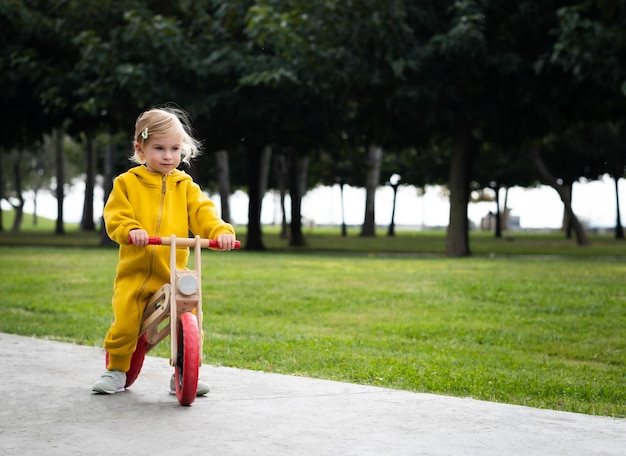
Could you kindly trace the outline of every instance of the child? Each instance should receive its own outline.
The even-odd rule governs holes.
[[[186,164],[200,152],[200,143],[192,136],[187,115],[179,109],[165,107],[146,111],[138,117],[135,127],[133,161],[140,164],[117,177],[103,212],[107,234],[120,245],[112,302],[114,320],[105,338],[104,347],[109,356],[107,370],[91,389],[95,392],[111,394],[125,390],[126,374],[130,367],[131,357],[136,348],[143,311],[149,299],[170,277],[168,249],[148,245],[148,236],[167,236],[188,237],[190,231],[204,238],[216,239],[220,250],[232,250],[235,245],[235,234],[232,226],[219,218],[214,203],[204,195],[188,174],[176,169],[182,161]],[[190,249],[179,249],[177,255],[177,266],[182,269],[186,266]],[[199,381],[197,395],[209,393],[209,386]],[[173,376],[170,382],[170,393],[173,389]]]

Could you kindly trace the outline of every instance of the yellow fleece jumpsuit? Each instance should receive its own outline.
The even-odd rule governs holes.
[[[186,173],[176,170],[166,176],[148,171],[145,166],[137,166],[117,177],[103,212],[107,233],[119,246],[119,262],[117,266],[112,302],[114,320],[105,338],[104,347],[109,354],[108,369],[128,372],[131,358],[136,346],[143,313],[148,300],[163,284],[168,283],[170,278],[169,261],[169,249],[158,246],[139,247],[128,244],[129,232],[134,229],[145,229],[150,236],[169,237],[172,233],[178,237],[189,237],[189,231],[204,238],[214,239],[221,234],[234,234],[233,227],[219,218],[214,204],[200,189]],[[187,264],[189,248],[179,248],[177,252],[177,268],[183,269]]]

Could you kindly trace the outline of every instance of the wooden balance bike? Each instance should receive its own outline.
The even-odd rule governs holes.
[[[201,248],[217,249],[218,245],[216,240],[202,239],[198,236],[194,238],[177,238],[173,235],[169,237],[149,237],[149,245],[168,245],[170,249],[170,283],[164,284],[149,300],[144,312],[136,349],[132,356],[130,369],[127,373],[125,387],[132,385],[140,373],[146,354],[169,335],[171,339],[171,352],[170,363],[174,368],[177,401],[182,405],[191,405],[195,399],[197,390],[199,371],[202,361],[203,344],[202,329],[203,314],[202,309],[201,268]],[[195,269],[177,269],[176,264],[176,247],[194,247]],[[236,250],[241,247],[238,240],[235,245]],[[108,352],[105,359],[108,366]]]

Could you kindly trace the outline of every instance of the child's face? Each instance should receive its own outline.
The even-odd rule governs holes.
[[[182,135],[173,134],[155,137],[151,137],[144,141],[143,146],[139,143],[135,143],[135,149],[139,157],[144,160],[148,170],[152,172],[158,172],[165,175],[169,173],[173,170],[178,167],[181,161]]]

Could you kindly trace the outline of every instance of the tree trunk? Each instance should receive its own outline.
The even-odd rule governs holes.
[[[13,168],[15,179],[15,190],[16,196],[18,200],[18,204],[12,204],[15,211],[15,215],[11,231],[14,232],[18,232],[21,227],[23,219],[23,215],[24,199],[22,192],[22,177],[20,165],[21,161],[19,157],[15,160]]]
[[[505,185],[505,194],[503,207],[502,224],[502,229],[506,231],[507,230],[509,229],[509,214],[508,203],[509,187]]]
[[[94,202],[94,196],[95,178],[96,170],[95,149],[93,141],[90,136],[87,136],[85,143],[85,168],[86,174],[83,213],[81,224],[81,230],[86,231],[95,232],[94,212],[93,208]]]
[[[113,160],[114,152],[113,147],[108,141],[104,151],[103,175],[104,173],[103,186],[103,190],[104,196],[103,198],[105,206],[112,189],[113,185]],[[100,230],[100,246],[112,246],[116,243],[108,237],[103,217],[102,216]]]
[[[456,128],[449,173],[450,207],[449,227],[448,225],[446,248],[448,257],[461,257],[471,255],[469,244],[469,231],[468,208],[470,193],[471,168],[473,163],[474,153],[470,129],[464,126]]]
[[[289,246],[300,247],[306,245],[302,230],[302,219],[301,208],[302,198],[306,190],[306,185],[308,173],[309,156],[296,156],[292,153],[289,162],[289,188],[291,199],[291,213],[290,236]]]
[[[60,235],[65,234],[63,218],[64,196],[65,173],[64,164],[64,149],[63,145],[64,137],[64,132],[63,128],[60,128],[55,131],[55,153],[56,175],[56,187],[57,211],[57,217],[55,229],[55,234]]]
[[[4,225],[2,205],[2,201],[4,198],[4,193],[3,191],[5,183],[4,182],[4,161],[0,156],[0,232],[4,232]],[[0,148],[0,154],[4,153],[3,152]]]
[[[495,221],[495,237],[501,240],[502,236],[502,213],[499,202],[499,194],[500,186],[501,185],[497,184],[492,187],[495,193],[496,212]]]
[[[268,187],[268,182],[271,165],[272,147],[267,146],[262,149],[261,156],[260,179],[260,188],[261,198],[263,199],[267,191]]]
[[[568,196],[565,186],[559,184],[557,180],[550,172],[541,158],[539,146],[537,145],[531,149],[531,158],[535,167],[546,183],[556,190],[565,206],[565,210],[576,235],[578,245],[584,246],[591,244],[582,225],[574,213],[572,209],[570,198]]]
[[[286,214],[285,203],[287,184],[287,175],[288,171],[287,160],[284,151],[280,151],[275,157],[274,164],[274,173],[280,196],[281,227],[280,236],[279,234],[280,239],[288,239],[288,231]]]
[[[342,237],[346,237],[347,235],[347,226],[345,220],[344,196],[344,189],[345,183],[342,179],[339,183],[340,188],[341,210],[341,233]]]
[[[262,240],[261,215],[262,198],[263,196],[261,186],[262,151],[259,146],[250,143],[246,143],[246,149],[248,160],[249,201],[248,220],[248,226],[246,244],[246,250],[262,251],[266,249]]]
[[[382,147],[375,145],[369,145],[368,150],[367,164],[368,168],[368,173],[366,179],[366,199],[364,223],[362,227],[361,236],[368,237],[373,237],[376,235],[375,212],[375,196],[377,188],[379,184],[381,163],[382,163],[383,150]]]
[[[269,175],[271,166],[272,147],[267,146],[262,149],[261,154],[261,159],[259,171],[260,174],[259,179],[259,185],[260,189],[259,192],[260,196],[259,215],[259,222],[261,219],[262,203],[267,192],[268,186]]]
[[[566,239],[571,239],[572,237],[573,226],[570,214],[567,210],[564,210],[564,222],[563,229],[566,234]],[[566,199],[569,201],[570,208],[573,200],[573,182],[569,182],[562,184],[562,188]]]
[[[220,150],[215,153],[217,172],[217,176],[218,192],[220,196],[221,216],[223,220],[230,223],[231,221],[231,217],[229,200],[231,192],[230,179],[229,154],[227,150]]]
[[[616,207],[616,222],[615,235],[615,239],[625,239],[624,230],[621,221],[620,205],[618,184],[620,177],[619,175],[612,175],[615,183]]]
[[[33,206],[32,223],[35,228],[38,224],[38,202],[39,186],[37,186],[33,188]]]

